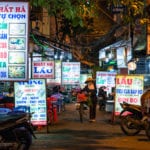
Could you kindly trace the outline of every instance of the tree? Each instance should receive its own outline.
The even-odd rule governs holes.
[[[141,23],[145,23],[146,19],[143,19],[144,14],[143,13],[144,8],[144,4],[143,0],[107,0],[109,1],[101,0],[30,0],[31,6],[38,7],[42,7],[46,8],[50,16],[55,16],[56,31],[57,29],[56,35],[56,39],[53,39],[53,42],[58,46],[62,46],[66,45],[69,49],[75,58],[82,63],[87,65],[91,67],[98,64],[98,50],[103,46],[105,46],[114,40],[115,42],[115,31],[118,27],[126,24],[130,24],[132,29],[134,27],[135,19],[139,18]],[[120,13],[124,21],[119,25],[112,20],[111,21],[111,16],[106,8],[101,8],[101,3],[106,4],[103,6],[107,7],[107,4],[110,8],[113,6],[123,6],[124,11]],[[102,16],[104,13],[109,19],[109,24],[103,21],[103,25],[100,25],[100,28],[95,31],[95,24],[94,20],[98,15],[98,14]],[[66,43],[66,37],[70,39],[71,43]],[[131,31],[131,37],[134,35]],[[95,22],[99,25],[100,22]],[[112,24],[113,28],[111,26]]]
[[[145,9],[146,11],[146,1],[140,0],[109,0],[109,3],[110,7],[122,7],[123,9],[123,11],[119,13],[122,17],[122,23],[128,25],[129,25],[130,28],[129,33],[131,40],[132,57],[133,57],[132,59],[134,59],[135,56],[134,55],[134,34],[137,23],[137,21],[139,25],[144,26],[148,21],[149,20],[145,17],[147,17],[146,14],[147,16]],[[145,38],[144,39],[145,41]]]
[[[54,16],[55,17],[56,31],[56,39],[53,39],[53,41],[56,40],[55,42],[58,46],[68,44],[65,40],[67,36],[71,40],[71,44],[70,49],[72,53],[77,60],[81,61],[86,64],[90,65],[94,65],[92,62],[91,64],[88,58],[88,60],[84,59],[87,58],[88,52],[90,49],[85,39],[84,38],[80,38],[80,35],[87,34],[91,32],[93,27],[93,19],[96,15],[95,6],[94,8],[95,1],[87,0],[30,0],[30,2],[31,6],[36,7],[42,7],[46,8],[50,16]],[[83,41],[82,43],[80,42]]]

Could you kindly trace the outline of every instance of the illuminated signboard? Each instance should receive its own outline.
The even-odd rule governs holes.
[[[80,84],[80,62],[62,62],[62,84],[69,84],[73,85],[76,84]]]
[[[141,104],[140,99],[140,98],[143,93],[144,77],[140,75],[117,75],[116,78],[116,87],[115,94],[116,92],[115,99],[115,114],[118,115],[122,110],[121,105],[120,107],[120,103],[123,103],[124,101],[128,103],[139,105]]]
[[[39,62],[33,62],[33,63],[32,67],[33,65],[32,76],[34,78],[49,78],[53,79],[55,77],[54,74],[54,65],[55,65],[54,61],[43,61]]]
[[[28,71],[27,73],[28,68],[27,59],[28,53],[28,32],[29,12],[29,6],[28,2],[0,2],[0,80],[11,81],[19,81],[17,80],[23,81],[28,79]]]
[[[45,79],[32,79],[27,82],[19,81],[21,82],[16,82],[14,83],[15,91],[14,90],[15,96],[15,107],[20,106],[30,106],[30,112],[33,113],[31,120],[31,121],[33,124],[34,125],[46,125],[47,123],[47,115],[46,98],[46,86]]]
[[[115,81],[116,73],[110,72],[103,72],[100,71],[96,72],[96,84],[97,88],[100,88],[102,86],[111,87],[115,87]]]
[[[47,79],[47,83],[48,85],[51,84],[60,85],[61,83],[61,61],[59,60],[55,60],[55,78],[53,79]]]

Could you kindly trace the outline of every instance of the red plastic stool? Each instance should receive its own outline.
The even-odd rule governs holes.
[[[53,97],[49,97],[48,99],[47,97],[47,108],[48,116],[50,123],[56,123],[58,121],[57,108],[57,99]]]

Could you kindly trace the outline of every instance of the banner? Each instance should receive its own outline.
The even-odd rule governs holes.
[[[11,81],[24,81],[28,79],[28,60],[27,62],[28,54],[28,37],[29,11],[29,4],[26,2],[0,2],[0,80]]]
[[[107,93],[111,93],[112,89],[112,87],[115,87],[115,81],[116,73],[112,72],[105,72],[99,71],[97,72],[96,73],[96,84],[97,88],[99,88],[103,86],[105,86],[107,91]]]
[[[115,115],[119,115],[122,110],[121,105],[120,107],[120,103],[126,102],[132,104],[140,105],[141,104],[140,99],[140,98],[143,93],[144,81],[144,77],[141,75],[117,75],[116,78],[116,87],[115,94],[116,92],[115,99]]]
[[[61,61],[59,60],[55,60],[55,78],[53,79],[47,79],[47,85],[61,85]]]
[[[33,67],[32,77],[35,78],[49,78],[54,79],[55,78],[54,71],[55,68],[54,67],[55,64],[54,61],[43,61],[39,62],[33,62],[32,69]]]
[[[73,85],[76,84],[80,84],[80,62],[62,62],[62,84],[66,85],[67,84]]]
[[[46,98],[46,86],[45,79],[32,79],[27,82],[16,82],[14,83],[15,103],[15,107],[20,106],[29,106],[30,108],[30,112],[33,113],[31,120],[31,121],[33,124],[34,125],[46,125],[47,123],[47,115]]]

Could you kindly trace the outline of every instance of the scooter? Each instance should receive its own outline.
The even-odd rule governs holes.
[[[148,126],[148,116],[147,114],[143,112],[143,107],[140,105],[131,104],[124,102],[120,104],[123,110],[121,111],[120,116],[121,122],[120,120],[120,125],[121,129],[126,135],[130,136],[137,135],[142,130],[146,130],[146,129]]]
[[[33,131],[33,127],[30,121],[31,115],[31,114],[21,111],[13,110],[15,111],[9,111],[5,114],[0,114],[0,150],[10,150],[8,149],[15,150],[28,150],[30,146],[32,143],[32,137],[36,138],[36,137]]]

